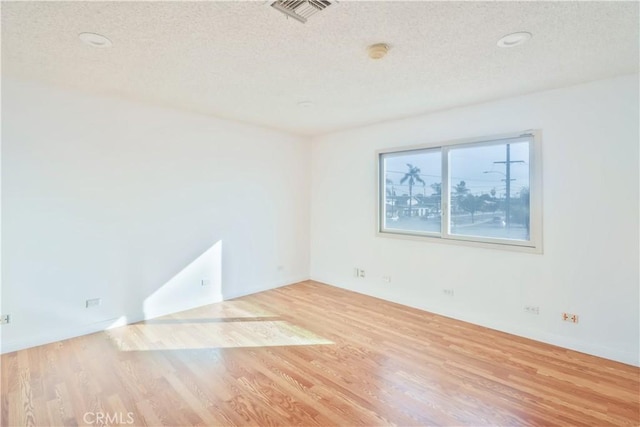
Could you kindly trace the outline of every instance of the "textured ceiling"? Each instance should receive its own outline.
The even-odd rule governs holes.
[[[304,135],[314,135],[339,129],[584,82],[638,71],[639,6],[637,2],[372,2],[343,1],[314,16],[305,25],[286,17],[262,2],[2,2],[2,77],[33,80],[96,94],[138,100],[262,125]],[[530,31],[534,36],[527,44],[509,49],[496,48],[496,42],[501,36],[518,31]],[[80,32],[97,32],[111,39],[114,47],[100,50],[82,44],[77,37]],[[366,46],[383,41],[392,47],[385,59],[374,61],[367,57]],[[299,101],[313,101],[314,106],[306,108],[298,106]]]

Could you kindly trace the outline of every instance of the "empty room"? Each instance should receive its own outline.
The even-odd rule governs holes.
[[[1,153],[0,426],[640,426],[640,2],[506,2],[271,0],[267,1],[1,1]]]

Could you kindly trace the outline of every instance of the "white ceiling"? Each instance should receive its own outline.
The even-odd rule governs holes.
[[[376,122],[594,80],[639,71],[639,2],[367,2],[343,1],[314,16],[305,24],[289,19],[263,2],[2,2],[2,76],[39,81],[96,94],[139,100],[262,125],[304,135],[313,135]],[[496,48],[496,42],[501,36],[518,31],[530,31],[534,36],[527,44],[509,49]],[[80,32],[97,32],[111,39],[114,47],[99,50],[85,45],[77,38]],[[392,48],[384,60],[369,60],[365,47],[375,42],[387,42]],[[313,108],[298,107],[299,101],[313,101]]]

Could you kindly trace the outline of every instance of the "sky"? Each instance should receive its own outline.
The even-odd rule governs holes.
[[[506,160],[506,144],[497,145],[452,146],[449,151],[451,187],[464,180],[471,194],[478,195],[490,192],[492,188],[496,188],[496,197],[504,197],[506,190],[506,184],[505,180],[506,170],[505,164],[497,164],[493,162]],[[421,168],[420,176],[427,183],[424,187],[419,182],[413,189],[413,194],[424,194],[428,196],[434,193],[430,185],[441,182],[441,157],[440,149],[433,149],[395,154],[385,155],[385,168],[386,178],[392,180],[396,195],[409,194],[408,183],[401,185],[400,181],[408,170],[407,163]],[[510,143],[511,161],[521,160],[525,163],[511,163],[511,197],[517,196],[523,187],[529,187],[529,144],[526,142]]]

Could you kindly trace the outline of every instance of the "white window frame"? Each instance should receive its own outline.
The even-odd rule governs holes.
[[[542,253],[542,173],[541,130],[527,130],[527,131],[476,138],[465,139],[403,147],[388,148],[376,151],[377,177],[377,207],[376,235],[380,237],[386,237],[407,239],[499,249],[511,250],[534,253]],[[453,234],[450,231],[450,197],[449,154],[450,150],[456,148],[505,144],[511,140],[515,142],[521,142],[526,138],[529,143],[529,162],[530,226],[528,241]],[[394,154],[404,155],[417,151],[425,151],[430,149],[440,150],[442,163],[441,198],[441,233],[384,228],[385,212],[385,181],[384,158]]]

